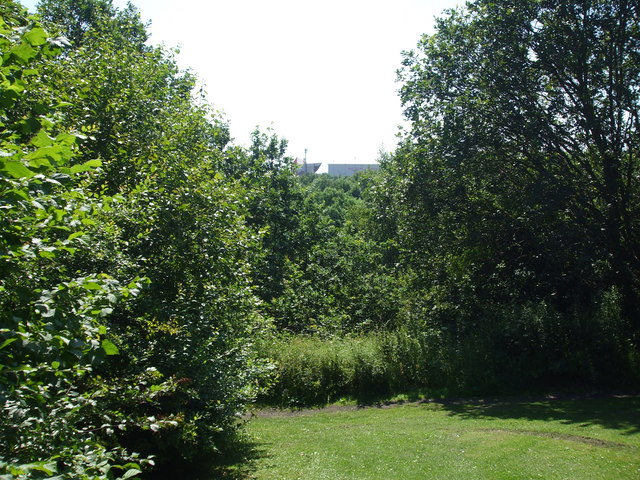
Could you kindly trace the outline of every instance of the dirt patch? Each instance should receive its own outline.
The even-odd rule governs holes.
[[[334,405],[304,408],[267,408],[255,410],[243,415],[244,420],[253,417],[263,417],[267,418],[280,417],[293,417],[309,415],[320,413],[328,413],[346,411],[354,411],[366,408],[375,408],[382,409],[391,408],[403,405],[440,404],[445,406],[450,405],[463,405],[496,406],[530,402],[553,401],[563,401],[602,398],[624,398],[639,397],[640,393],[591,392],[584,394],[552,394],[533,396],[493,397],[487,397],[425,399],[414,401],[388,401],[357,405]]]
[[[599,447],[612,448],[635,448],[632,446],[616,442],[608,441],[586,436],[575,435],[552,432],[545,432],[529,430],[517,430],[503,429],[488,428],[484,429],[473,429],[476,431],[494,433],[502,433],[532,436],[577,442],[580,443]]]
[[[254,411],[248,413],[242,418],[261,417],[267,418],[288,417],[294,417],[310,415],[320,413],[328,413],[342,411],[354,411],[363,408],[355,405],[331,405],[329,406],[314,408],[292,409],[287,409],[267,408]]]

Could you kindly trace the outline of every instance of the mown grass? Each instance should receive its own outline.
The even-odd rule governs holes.
[[[415,403],[383,408],[334,408],[294,412],[280,411],[259,414],[248,422],[247,427],[252,444],[242,457],[234,459],[214,477],[257,480],[318,479],[404,479],[543,479],[547,480],[640,479],[640,397],[569,400]]]

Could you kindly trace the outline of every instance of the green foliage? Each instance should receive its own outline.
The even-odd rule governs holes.
[[[151,469],[154,455],[160,471],[171,471],[170,461],[192,461],[222,450],[238,427],[237,417],[256,396],[281,404],[322,403],[348,394],[357,398],[417,389],[457,392],[492,391],[580,379],[607,384],[614,369],[618,385],[639,381],[638,152],[638,10],[631,2],[566,2],[518,0],[516,7],[480,0],[441,19],[435,34],[420,41],[419,52],[405,55],[401,95],[412,127],[398,151],[381,159],[384,171],[347,178],[296,175],[283,138],[256,129],[247,148],[233,146],[226,121],[195,93],[196,77],[177,68],[172,52],[146,44],[147,32],[134,6],[119,11],[110,0],[41,1],[42,21],[28,15],[13,0],[0,4],[0,394],[1,408],[0,476],[20,478],[129,478]],[[283,332],[314,334],[298,338]]]
[[[255,395],[255,379],[265,373],[267,367],[254,356],[249,339],[264,327],[250,284],[252,273],[248,260],[258,247],[256,233],[245,224],[247,188],[223,176],[219,170],[225,161],[228,132],[222,120],[192,98],[193,76],[181,73],[170,55],[160,48],[140,48],[138,37],[121,30],[119,17],[100,16],[100,27],[86,30],[82,46],[69,52],[62,61],[47,68],[59,90],[73,105],[65,110],[65,121],[80,128],[88,136],[83,144],[84,155],[103,158],[101,172],[86,185],[92,191],[121,192],[117,203],[97,220],[97,241],[91,253],[75,260],[74,266],[105,271],[118,278],[143,274],[151,283],[110,316],[109,324],[116,337],[114,344],[120,353],[118,360],[100,371],[105,384],[106,409],[122,414],[128,423],[127,430],[118,435],[119,441],[133,450],[159,456],[158,469],[165,469],[165,462],[211,454],[237,426],[236,416]]]
[[[0,397],[2,404],[0,459],[0,472],[11,478],[117,478],[127,478],[137,475],[147,460],[141,462],[121,448],[112,448],[113,426],[109,417],[100,417],[100,391],[91,386],[92,371],[118,351],[110,340],[105,320],[122,297],[140,287],[136,280],[124,288],[109,275],[92,273],[83,275],[67,270],[64,265],[80,248],[97,212],[112,199],[105,197],[91,197],[80,188],[82,173],[94,169],[98,162],[89,162],[73,167],[71,161],[75,154],[75,136],[57,130],[55,106],[31,102],[31,96],[41,74],[35,66],[59,52],[58,40],[51,38],[34,18],[25,17],[18,7],[10,2],[2,7],[0,21],[2,103],[0,149],[0,207],[3,213],[0,240]]]
[[[261,355],[276,364],[275,381],[261,398],[263,402],[283,406],[297,406],[325,404],[347,396],[365,402],[394,394],[420,390],[441,391],[451,386],[449,380],[442,376],[437,361],[436,338],[415,337],[405,330],[362,334],[323,338],[317,335],[310,336],[285,334],[269,339],[260,344]]]
[[[228,129],[221,119],[191,95],[196,79],[179,71],[170,54],[159,48],[145,47],[135,10],[118,11],[108,2],[68,2],[41,5],[51,22],[63,18],[65,34],[78,33],[74,47],[55,57],[61,46],[68,45],[62,38],[50,39],[35,18],[26,19],[15,4],[3,5],[2,121],[4,128],[1,139],[2,270],[0,347],[3,417],[2,472],[21,478],[37,478],[58,474],[60,478],[130,478],[153,465],[146,457],[158,456],[158,469],[173,461],[211,455],[238,426],[237,416],[257,394],[256,380],[266,375],[270,367],[256,358],[250,341],[266,327],[252,289],[252,258],[261,245],[257,230],[246,224],[251,187],[221,174],[227,155]]]
[[[130,191],[154,169],[163,169],[177,155],[191,155],[203,164],[207,161],[213,162],[211,153],[226,145],[229,139],[228,130],[219,116],[212,113],[206,104],[194,101],[193,89],[196,81],[193,75],[179,70],[171,53],[159,47],[147,47],[138,36],[121,26],[121,11],[110,16],[95,6],[99,27],[94,25],[84,33],[82,44],[68,51],[64,58],[44,66],[50,87],[69,104],[65,108],[64,123],[83,135],[82,149],[78,162],[99,158],[104,162],[100,173],[92,179],[91,190],[113,193]],[[68,16],[73,18],[73,7],[79,2],[70,2]],[[66,25],[63,33],[68,34],[73,25]],[[63,9],[63,4],[57,4],[57,10]]]
[[[584,301],[585,291],[618,283],[631,303],[635,286],[634,248],[635,188],[637,126],[627,116],[638,107],[631,93],[640,75],[634,52],[638,41],[635,8],[625,2],[540,3],[523,1],[515,8],[481,1],[440,21],[437,34],[420,42],[421,55],[408,55],[405,60],[403,98],[419,146],[413,155],[410,144],[404,151],[411,155],[409,178],[412,185],[407,197],[436,230],[435,235],[445,235],[454,257],[477,267],[481,276],[493,279],[498,291],[506,276],[516,280],[516,286],[525,297],[555,295],[560,309]]]
[[[41,0],[38,4],[38,12],[44,21],[49,22],[57,28],[63,28],[65,37],[72,42],[74,46],[79,47],[96,35],[102,37],[108,36],[122,39],[122,45],[130,44],[132,39],[142,50],[145,42],[148,38],[146,27],[141,21],[138,11],[130,4],[123,10],[119,10],[113,6],[112,0]]]
[[[272,303],[278,325],[291,331],[304,332],[345,332],[381,328],[393,325],[396,311],[397,294],[393,277],[382,267],[380,247],[374,242],[338,231],[321,243],[312,246],[304,264],[288,264],[289,273],[284,283],[285,287],[282,295]]]
[[[220,178],[204,178],[200,169],[193,166],[191,172],[179,181],[167,170],[157,174],[127,197],[128,202],[110,216],[126,238],[123,254],[130,264],[114,265],[110,268],[144,272],[152,283],[122,310],[114,312],[112,327],[118,332],[123,361],[115,373],[125,378],[138,377],[150,368],[157,369],[162,381],[154,387],[162,389],[153,400],[135,403],[116,389],[113,396],[116,409],[128,409],[141,423],[140,430],[125,437],[137,447],[163,453],[165,457],[179,455],[187,459],[212,450],[222,435],[234,429],[236,416],[255,395],[254,380],[265,372],[265,366],[254,358],[249,341],[265,325],[257,313],[257,301],[251,291],[248,256],[255,248],[256,239],[243,222],[240,191],[234,191]],[[167,426],[167,431],[157,432],[146,428],[144,419],[149,417],[171,419],[176,424]],[[183,175],[189,167],[176,164]]]
[[[412,126],[401,147],[383,164],[385,180],[376,187],[379,222],[378,234],[398,246],[405,294],[400,318],[441,331],[461,380],[475,378],[479,385],[520,384],[533,379],[543,381],[601,381],[611,368],[603,351],[611,351],[611,341],[621,353],[637,351],[639,294],[637,255],[637,158],[638,124],[632,112],[638,109],[636,92],[640,74],[637,58],[638,34],[637,7],[627,2],[536,2],[525,0],[510,4],[478,0],[439,19],[435,35],[423,37],[416,52],[406,53],[401,72],[401,97]],[[610,329],[627,332],[626,338],[603,334],[600,321],[614,289],[619,313]],[[619,361],[619,382],[637,378],[633,362]]]
[[[240,183],[248,189],[249,195],[247,223],[261,235],[261,255],[253,259],[256,294],[267,303],[282,295],[287,264],[296,263],[304,256],[307,249],[306,241],[312,236],[313,227],[308,224],[303,209],[303,194],[294,172],[293,158],[285,157],[286,142],[271,132],[264,133],[257,129],[252,133],[252,142],[248,151],[229,160],[227,168],[232,168],[233,175],[240,176]]]
[[[280,328],[295,332],[318,333],[332,333],[368,330],[393,326],[397,310],[398,294],[392,268],[385,261],[385,245],[372,239],[370,233],[371,209],[368,203],[367,192],[374,179],[364,176],[346,177],[310,176],[301,178],[304,200],[298,213],[302,218],[304,245],[299,251],[297,261],[293,257],[286,265],[282,294],[271,302],[270,311]]]

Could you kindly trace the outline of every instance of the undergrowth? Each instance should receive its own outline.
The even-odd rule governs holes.
[[[278,366],[276,376],[267,392],[259,399],[261,403],[282,406],[297,406],[326,404],[345,397],[364,403],[393,394],[419,390],[428,386],[440,384],[438,367],[428,360],[428,353],[423,343],[412,338],[404,332],[377,332],[373,333],[329,338],[284,334],[271,338],[260,346],[262,356],[271,360]]]

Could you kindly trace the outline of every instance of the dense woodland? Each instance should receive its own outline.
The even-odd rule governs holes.
[[[286,154],[286,142],[271,131],[255,131],[247,147],[234,140],[227,121],[206,102],[192,73],[179,70],[170,49],[151,45],[136,8],[116,9],[110,0],[41,0],[37,15],[30,15],[14,0],[3,0],[0,11],[0,478],[108,479],[153,476],[226,451],[242,425],[238,417],[256,402],[287,406],[322,403],[346,396],[364,399],[399,392],[422,391],[429,395],[485,394],[576,387],[632,389],[640,384],[640,5],[631,0],[478,0],[441,16],[433,35],[424,35],[414,51],[405,53],[398,73],[401,98],[409,124],[396,151],[380,156],[381,170],[347,178],[295,175],[296,165]]]

